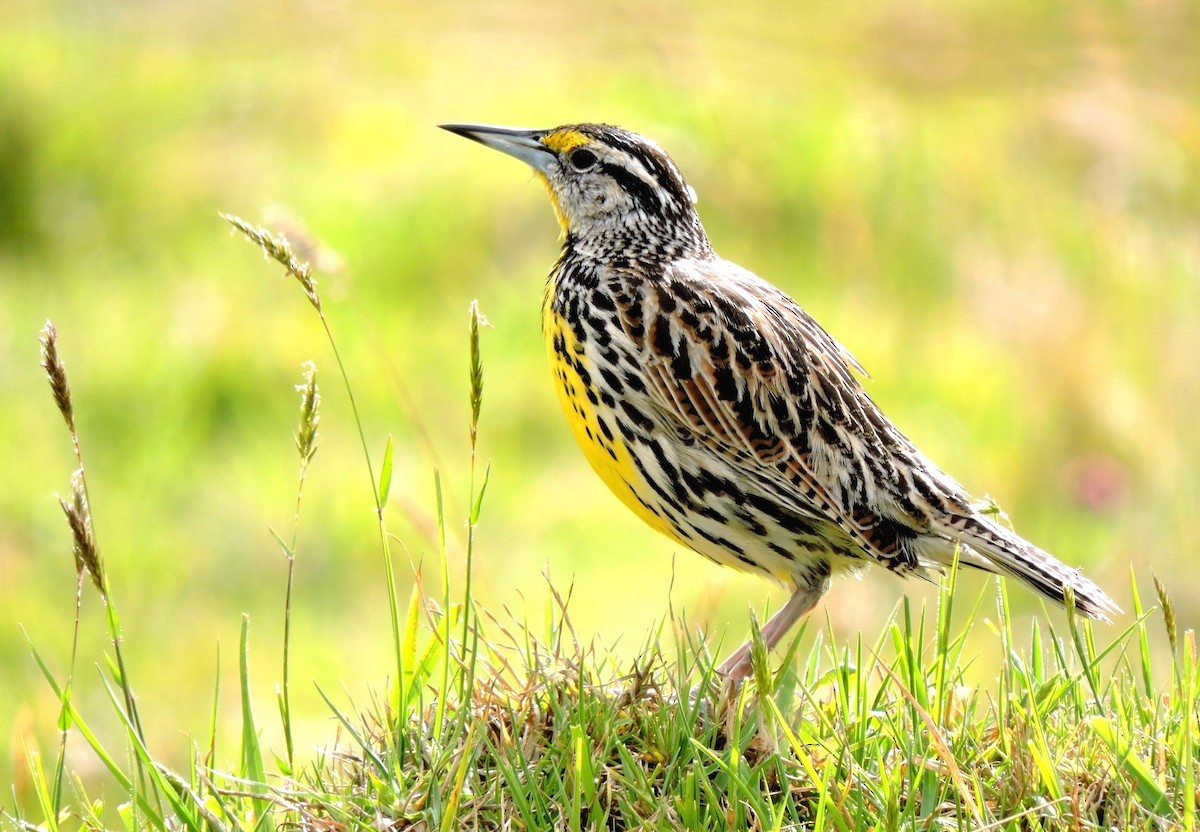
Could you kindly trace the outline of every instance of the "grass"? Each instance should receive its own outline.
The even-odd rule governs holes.
[[[278,713],[286,740],[282,753],[263,746],[251,696],[250,621],[243,618],[239,648],[241,743],[236,767],[215,767],[219,707],[214,697],[211,729],[182,772],[171,771],[147,744],[123,644],[138,637],[123,630],[92,514],[74,405],[53,325],[42,331],[43,363],[77,455],[71,496],[60,501],[74,542],[78,633],[86,588],[101,598],[111,649],[101,672],[119,731],[98,733],[71,693],[79,659],[73,648],[66,674],[55,674],[34,645],[29,648],[60,705],[60,746],[49,758],[31,749],[26,759],[35,808],[16,801],[3,818],[19,829],[115,828],[164,830],[269,829],[901,829],[1195,829],[1199,670],[1194,630],[1178,631],[1173,603],[1156,580],[1157,611],[1144,608],[1136,576],[1131,576],[1133,619],[1099,641],[1089,622],[1039,618],[1026,637],[1015,632],[1004,588],[964,608],[953,569],[930,611],[903,601],[877,636],[842,643],[822,629],[802,651],[803,632],[777,657],[756,643],[753,679],[737,690],[722,684],[713,671],[717,647],[681,617],[664,619],[629,663],[580,640],[569,619],[570,597],[548,582],[541,621],[491,613],[476,604],[471,585],[476,534],[483,516],[490,469],[478,470],[478,429],[483,399],[481,329],[487,322],[473,303],[469,320],[469,492],[457,510],[447,502],[435,475],[442,592],[429,594],[418,568],[407,604],[400,601],[388,507],[394,444],[389,442],[377,470],[356,413],[378,530],[395,662],[394,675],[364,705],[321,691],[338,730],[326,748],[307,758],[292,747],[289,653],[293,636],[293,586],[302,493],[317,446],[321,397],[313,365],[305,369],[296,442],[300,463],[293,527],[288,542],[275,535],[288,561]],[[310,269],[298,261],[285,237],[227,218],[297,279],[326,332],[350,401],[354,393]],[[968,635],[986,628],[1002,656],[994,688],[969,682]],[[96,795],[72,769],[81,741],[116,784]],[[467,523],[463,581],[452,580],[445,531],[458,515]],[[1170,667],[1156,667],[1154,643],[1166,639]]]

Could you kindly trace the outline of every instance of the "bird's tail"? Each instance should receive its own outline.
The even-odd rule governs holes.
[[[1079,570],[1070,567],[1005,527],[987,518],[977,515],[960,519],[954,530],[962,543],[980,557],[963,556],[963,562],[990,571],[1014,577],[1059,604],[1065,604],[1067,588],[1073,589],[1075,608],[1090,618],[1110,621],[1110,616],[1121,613],[1120,607],[1096,584],[1083,576]]]

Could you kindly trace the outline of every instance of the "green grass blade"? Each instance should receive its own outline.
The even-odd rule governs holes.
[[[1197,792],[1196,788],[1195,741],[1196,733],[1200,728],[1197,723],[1200,706],[1198,699],[1200,692],[1200,664],[1197,660],[1196,634],[1194,630],[1188,630],[1184,636],[1183,675],[1184,680],[1182,706],[1183,723],[1178,754],[1184,777],[1183,798],[1183,825],[1186,832],[1194,832],[1196,824]]]
[[[1089,726],[1104,743],[1116,759],[1118,768],[1131,778],[1135,791],[1145,807],[1156,814],[1173,817],[1175,813],[1168,796],[1147,764],[1134,754],[1132,749],[1120,741],[1110,719],[1102,716],[1092,716],[1086,721]]]
[[[477,525],[479,521],[483,501],[490,479],[491,466],[489,462],[485,467],[481,484],[472,504],[469,521],[472,526]]]
[[[40,755],[25,745],[24,754],[30,780],[30,787],[36,796],[39,807],[42,811],[44,819],[44,825],[48,832],[59,832],[59,811],[56,807],[55,793],[57,789],[52,789],[46,779]]]
[[[369,760],[380,778],[389,778],[390,772],[388,767],[376,752],[373,745],[365,739],[361,733],[344,713],[339,710],[321,688],[317,685],[316,689],[337,720],[355,741],[365,758]]]
[[[149,810],[147,801],[141,799],[141,794],[131,782],[132,792],[138,797],[132,804],[125,804],[131,808],[134,804],[142,810],[155,827],[161,830],[178,829],[181,824],[192,832],[200,832],[201,824],[192,807],[185,802],[163,773],[163,768],[153,758],[130,717],[122,706],[122,701],[108,681],[101,675],[102,683],[115,712],[121,721],[132,747],[134,759],[142,771],[146,772],[150,786],[150,796],[159,802],[164,796],[175,813],[174,819],[167,819],[161,809]]]
[[[268,790],[262,753],[251,704],[248,652],[249,628],[249,616],[243,614],[240,641],[239,673],[240,679],[242,730],[241,753],[242,777],[249,782],[249,787],[254,796],[252,800],[257,829],[270,828],[270,802],[264,796]]]
[[[393,437],[389,434],[382,461],[378,486],[378,504],[381,508],[386,507],[392,482],[393,470]]]
[[[1145,616],[1143,610],[1137,583],[1135,571],[1131,563],[1130,572],[1131,591],[1134,617],[1138,622],[1138,643],[1141,673],[1141,679],[1145,696],[1151,699],[1155,694],[1151,671],[1151,656],[1149,644],[1148,628],[1144,620]]]
[[[220,685],[220,646],[218,642],[216,669],[214,676],[214,685],[210,721],[207,760],[209,765],[214,764],[218,726],[219,701]]]

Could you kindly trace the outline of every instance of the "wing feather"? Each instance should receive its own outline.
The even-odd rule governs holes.
[[[903,507],[887,496],[886,479],[900,476],[886,464],[892,455],[919,456],[915,448],[878,410],[855,376],[866,372],[854,357],[786,294],[747,271],[722,261],[682,261],[666,274],[667,285],[646,295],[640,322],[651,335],[643,340],[644,360],[653,401],[686,444],[696,444],[782,487],[772,490],[792,495],[792,509],[845,530],[864,550],[892,568],[904,571],[923,567],[905,540],[931,531],[929,518],[935,507],[920,498]],[[930,488],[930,495],[944,502],[943,488]]]

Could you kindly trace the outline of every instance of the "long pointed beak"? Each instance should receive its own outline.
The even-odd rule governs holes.
[[[441,128],[475,141],[521,160],[540,172],[545,172],[556,159],[556,154],[539,141],[546,131],[521,129],[478,124],[441,124]]]

